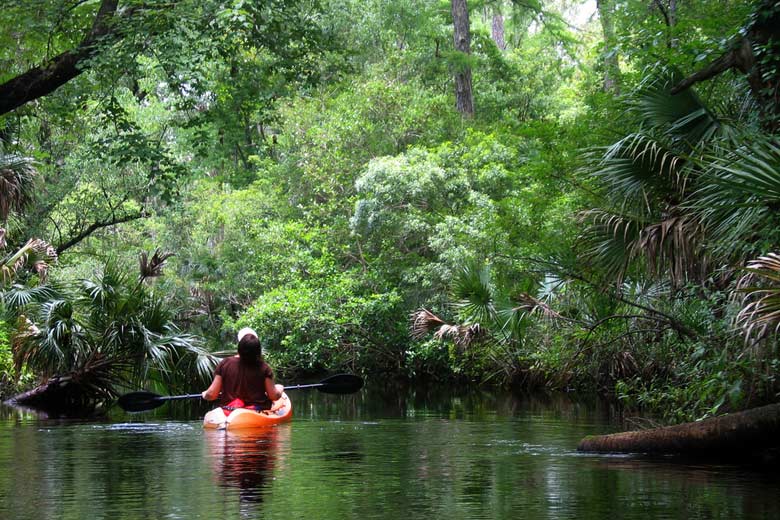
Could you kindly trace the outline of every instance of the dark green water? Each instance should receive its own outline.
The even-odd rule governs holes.
[[[624,456],[585,456],[574,451],[579,439],[587,434],[612,432],[620,428],[601,407],[560,398],[539,399],[483,394],[460,397],[414,394],[384,398],[365,390],[357,396],[330,396],[304,391],[292,394],[296,418],[292,424],[241,434],[201,430],[199,417],[205,409],[163,407],[161,413],[129,416],[118,412],[105,422],[68,422],[37,419],[4,409],[0,427],[0,519],[189,519],[193,518],[344,519],[500,519],[617,518],[621,519],[780,518],[780,480],[770,471],[730,465],[697,465]]]

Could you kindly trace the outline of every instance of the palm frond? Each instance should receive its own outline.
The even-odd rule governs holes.
[[[478,323],[474,323],[467,325],[459,325],[446,323],[445,321],[426,309],[419,309],[412,314],[412,337],[418,340],[422,339],[428,334],[432,332],[435,338],[442,341],[448,340],[451,341],[462,350],[468,349],[474,343],[487,337],[488,332],[483,326]]]
[[[628,135],[609,146],[590,150],[586,155],[587,171],[600,182],[609,193],[609,197],[620,205],[628,203],[637,207],[647,207],[657,200],[674,200],[680,197],[685,187],[684,169],[687,162],[667,145],[645,133],[634,133]]]
[[[414,340],[419,340],[440,327],[446,323],[443,320],[425,308],[422,308],[415,311],[411,314],[411,335]]]
[[[757,138],[743,145],[726,155],[711,155],[706,158],[710,165],[706,182],[711,182],[718,186],[726,199],[731,198],[745,202],[751,201],[762,204],[768,204],[780,201],[780,143],[771,138],[763,139]]]
[[[461,321],[467,324],[489,323],[495,319],[496,314],[494,289],[491,282],[490,270],[487,265],[468,264],[462,267],[455,277],[452,290],[453,294],[454,306],[458,311]]]
[[[703,231],[698,220],[688,215],[670,215],[662,221],[645,227],[641,232],[639,240],[635,245],[638,254],[642,255],[648,262],[649,268],[658,275],[667,269],[675,286],[681,286],[689,279],[698,279],[705,270],[706,258],[700,245],[703,235]]]
[[[670,285],[667,281],[663,281],[641,278],[623,284],[621,292],[625,298],[645,306],[651,307],[660,299],[668,297],[671,289]]]
[[[640,88],[632,99],[632,108],[640,114],[646,126],[659,129],[684,147],[678,150],[693,149],[715,137],[721,130],[721,125],[718,119],[701,100],[694,89],[690,88],[673,95],[669,90],[683,78],[678,71],[668,71]]]
[[[644,225],[644,221],[628,216],[618,215],[602,210],[595,209],[580,213],[579,220],[585,224],[584,230],[579,237],[580,243],[584,245],[583,255],[585,259],[601,268],[607,276],[621,282],[632,259]]]
[[[126,273],[120,269],[114,260],[109,260],[94,280],[83,280],[81,284],[82,293],[89,302],[95,313],[103,315],[115,315],[114,310],[120,306],[122,302],[124,292],[123,288],[128,286],[128,277]]]
[[[710,235],[716,237],[723,255],[730,255],[734,245],[743,243],[746,237],[750,237],[768,226],[774,227],[773,215],[780,200],[780,144],[775,139],[754,137],[728,150],[721,149],[704,157],[707,167],[700,179],[699,186],[686,206],[698,216]]]
[[[3,292],[0,296],[7,308],[13,312],[18,312],[32,304],[39,304],[57,298],[60,294],[59,289],[50,285],[40,285],[32,287],[28,287],[20,284],[14,284]]]
[[[34,184],[37,177],[37,172],[33,165],[32,159],[14,154],[4,154],[0,149],[0,221],[5,222],[12,211],[21,212],[28,203],[32,200],[34,191]]]

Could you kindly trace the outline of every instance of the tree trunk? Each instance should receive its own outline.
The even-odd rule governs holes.
[[[466,0],[452,0],[451,5],[454,29],[454,44],[456,51],[460,52],[468,56],[470,55],[470,30],[468,9]],[[458,111],[465,117],[473,117],[474,113],[471,71],[470,66],[467,64],[463,66],[459,66],[455,74],[455,84],[456,106]]]
[[[503,51],[506,50],[505,32],[504,19],[500,11],[499,7],[496,7],[492,16],[491,30],[492,34],[492,38],[498,48]]]
[[[679,45],[679,39],[676,35],[677,15],[677,0],[669,0],[669,16],[670,44],[670,48],[677,48]]]
[[[579,443],[578,451],[591,452],[642,453],[658,455],[675,454],[688,456],[718,458],[731,458],[755,455],[762,457],[770,453],[774,454],[780,446],[780,403],[695,422],[668,427],[598,436],[588,436]]]
[[[31,101],[47,95],[82,73],[85,69],[85,62],[95,55],[97,47],[101,40],[110,34],[113,29],[111,21],[116,12],[119,0],[103,0],[95,16],[91,30],[76,48],[64,52],[41,65],[33,68],[20,75],[0,84],[0,115],[5,114]]]
[[[604,45],[603,61],[604,63],[604,78],[603,87],[605,92],[609,92],[615,94],[619,94],[620,74],[613,16],[614,6],[614,0],[597,0],[597,8],[603,33]]]
[[[26,392],[17,395],[6,401],[8,405],[16,406],[20,405],[49,413],[55,415],[69,415],[78,416],[91,414],[96,409],[96,403],[86,391],[83,386],[73,381],[70,376],[53,378]]]

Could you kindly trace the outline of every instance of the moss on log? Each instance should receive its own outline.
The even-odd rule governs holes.
[[[760,455],[764,453],[775,452],[780,446],[780,404],[773,404],[735,413],[694,422],[667,427],[597,436],[588,436],[580,442],[577,449],[583,452],[618,453],[634,453],[715,457],[722,458],[737,458],[744,455]]]

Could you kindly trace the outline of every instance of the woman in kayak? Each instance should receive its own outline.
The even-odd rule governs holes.
[[[203,400],[212,401],[220,397],[220,404],[233,408],[246,407],[253,408],[258,411],[271,409],[273,401],[280,399],[284,389],[282,385],[275,384],[273,372],[270,366],[263,360],[260,342],[255,331],[250,328],[243,328],[238,333],[238,355],[227,358],[221,361],[215,369],[214,378],[209,388],[202,393]]]

